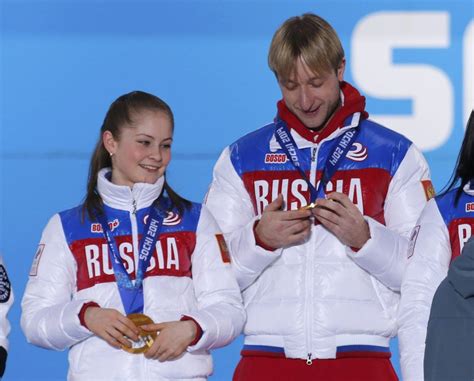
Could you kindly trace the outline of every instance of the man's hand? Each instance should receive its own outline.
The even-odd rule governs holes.
[[[330,231],[344,244],[353,248],[360,249],[367,241],[370,237],[370,231],[367,223],[359,209],[354,205],[346,195],[338,192],[333,192],[329,194],[327,199],[316,199],[317,206],[312,209],[312,213],[321,223],[325,227]]]
[[[88,307],[84,315],[84,321],[88,329],[111,345],[116,348],[121,348],[121,346],[131,347],[131,344],[127,338],[131,339],[133,341],[137,341],[139,330],[132,321],[118,311],[114,309],[95,307]]]
[[[145,352],[144,357],[151,359],[157,359],[161,362],[175,359],[180,356],[193,341],[197,333],[196,323],[191,320],[186,320],[182,321],[177,321],[154,324],[143,325],[141,328],[147,331],[158,331],[158,334],[151,347]]]
[[[281,194],[265,208],[254,232],[258,235],[259,240],[266,245],[275,249],[296,244],[304,240],[310,233],[312,223],[310,218],[312,214],[310,210],[301,210],[285,211],[281,210],[283,205],[283,198]]]

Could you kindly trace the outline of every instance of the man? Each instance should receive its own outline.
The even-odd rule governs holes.
[[[427,164],[417,148],[404,137],[367,119],[365,100],[354,87],[343,81],[346,61],[341,43],[332,26],[313,13],[288,19],[274,34],[269,53],[269,66],[275,74],[283,96],[277,105],[278,112],[274,122],[241,138],[224,150],[215,167],[213,180],[206,201],[224,232],[232,257],[232,267],[242,290],[248,317],[245,329],[245,346],[233,380],[365,380],[397,380],[390,362],[389,339],[396,334],[396,315],[401,279],[405,267],[408,236],[426,202],[430,184]]]

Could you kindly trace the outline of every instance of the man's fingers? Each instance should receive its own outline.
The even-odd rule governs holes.
[[[346,211],[347,213],[347,209],[341,204],[337,201],[334,201],[330,199],[321,199],[318,203],[318,204],[312,211],[315,215],[319,212],[317,211],[325,210],[330,211],[330,212],[338,215],[339,216],[343,216]]]
[[[300,221],[302,220],[297,221],[291,225],[287,228],[287,232],[290,234],[298,234],[302,232],[307,230],[308,231],[311,229],[312,223],[310,219],[306,220]]]
[[[332,192],[327,195],[327,199],[334,201],[340,204],[344,207],[348,209],[355,208],[357,208],[347,195],[343,193],[337,192]]]
[[[303,219],[307,219],[312,216],[311,210],[307,210],[301,209],[299,210],[294,210],[286,211],[281,213],[282,220],[287,221]]]
[[[313,211],[314,216],[322,223],[324,222],[321,220],[329,221],[335,224],[339,223],[340,216],[334,211],[324,207],[316,207]]]
[[[283,197],[280,193],[277,198],[265,207],[264,212],[277,211],[281,209],[283,205]]]

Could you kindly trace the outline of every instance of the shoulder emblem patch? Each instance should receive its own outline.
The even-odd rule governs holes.
[[[230,263],[231,261],[230,254],[224,237],[223,234],[216,234],[216,239],[220,250],[222,261],[225,263]]]
[[[422,180],[421,182],[424,190],[427,201],[428,201],[432,198],[435,197],[435,190],[430,180]]]

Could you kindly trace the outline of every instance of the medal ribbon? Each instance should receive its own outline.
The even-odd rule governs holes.
[[[317,189],[313,184],[312,184],[304,171],[301,167],[300,151],[285,122],[281,119],[277,117],[275,129],[275,135],[276,139],[285,153],[291,161],[293,165],[299,172],[302,178],[307,182],[310,192],[311,198],[310,202],[314,202],[318,198],[324,198],[324,190],[327,184],[334,174],[342,162],[357,136],[359,132],[358,126],[348,130],[337,139],[336,139],[330,151],[331,153],[326,161],[322,177]]]
[[[132,282],[125,268],[116,243],[108,224],[105,214],[97,215],[96,217],[101,226],[109,248],[109,256],[112,263],[115,277],[126,315],[133,313],[142,313],[144,305],[143,286],[143,281],[145,273],[151,259],[153,251],[155,250],[155,244],[159,237],[164,218],[164,212],[160,210],[153,204],[150,209],[147,223],[144,230],[145,232],[140,243],[140,248],[138,258],[138,262],[135,282]]]

